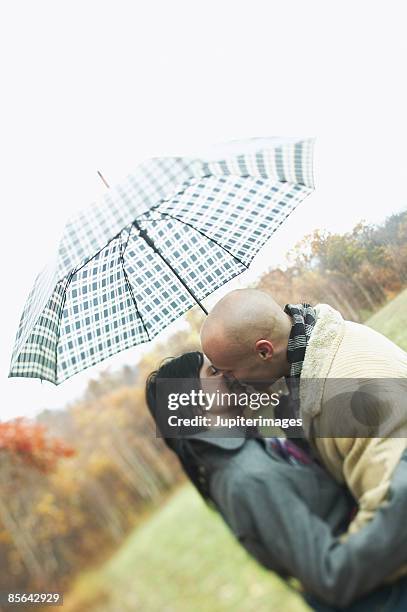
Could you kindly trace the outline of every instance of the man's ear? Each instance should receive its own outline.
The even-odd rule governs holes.
[[[274,352],[274,348],[271,342],[267,340],[263,339],[256,341],[255,348],[256,352],[262,360],[267,360],[271,358],[273,356]]]

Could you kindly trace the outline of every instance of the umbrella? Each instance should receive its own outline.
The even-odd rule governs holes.
[[[202,300],[237,275],[245,271],[258,251],[278,227],[303,199],[313,191],[313,139],[288,139],[254,138],[228,144],[225,152],[214,158],[161,157],[147,160],[118,185],[109,189],[100,200],[78,213],[67,223],[54,258],[37,277],[22,314],[12,356],[9,376],[37,378],[57,384],[118,352],[151,340],[164,328],[197,303],[206,313]]]

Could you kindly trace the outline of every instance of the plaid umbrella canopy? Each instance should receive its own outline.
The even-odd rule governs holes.
[[[245,271],[258,251],[278,227],[303,199],[313,191],[313,140],[255,138],[230,144],[230,153],[217,160],[179,157],[154,158],[142,164],[118,186],[108,190],[102,199],[79,213],[67,223],[54,260],[38,275],[22,314],[13,352],[9,376],[39,378],[57,384],[116,353],[152,339],[164,328],[197,303],[204,309],[200,301],[237,275]]]

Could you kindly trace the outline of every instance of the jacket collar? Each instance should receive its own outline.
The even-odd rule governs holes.
[[[225,427],[220,427],[215,430],[207,430],[188,436],[188,440],[194,440],[203,441],[214,446],[228,450],[235,450],[241,447],[245,442],[247,438],[245,432],[245,428],[237,428],[229,429]]]
[[[312,419],[321,412],[321,406],[325,383],[335,356],[343,337],[345,330],[345,321],[339,312],[327,304],[319,304],[315,306],[317,320],[307,346],[301,374],[300,393],[300,413],[303,420],[303,428],[307,438],[309,438]]]

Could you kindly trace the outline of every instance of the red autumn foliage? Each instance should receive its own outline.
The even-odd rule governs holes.
[[[61,439],[48,437],[45,426],[37,423],[31,422],[26,417],[20,417],[11,421],[0,423],[0,451],[7,451],[19,457],[25,462],[45,473],[51,472],[55,468],[57,463],[60,458],[73,456],[75,452],[74,448],[67,444]]]

